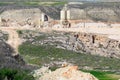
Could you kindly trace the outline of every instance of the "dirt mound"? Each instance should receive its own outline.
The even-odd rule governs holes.
[[[80,72],[82,71],[76,70],[79,68],[76,66],[70,66],[62,68],[61,68],[49,73],[43,74],[45,75],[38,79],[41,80],[99,80],[96,78],[92,75],[88,73]]]

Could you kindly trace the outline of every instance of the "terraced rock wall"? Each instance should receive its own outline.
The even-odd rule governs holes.
[[[115,57],[120,58],[120,42],[119,41],[107,38],[105,35],[93,34],[84,33],[80,33],[77,39],[76,38],[76,42],[74,44],[74,50],[76,51],[80,51],[86,53],[90,53],[91,54],[104,56],[111,57]]]

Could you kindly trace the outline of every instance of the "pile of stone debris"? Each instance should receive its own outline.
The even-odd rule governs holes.
[[[46,67],[40,69],[36,71],[35,72],[34,76],[36,77],[37,76],[38,79],[36,80],[98,80],[98,79],[94,77],[94,76],[89,73],[87,73],[79,71],[77,66],[69,66],[61,68],[60,68],[52,72],[53,71],[48,70],[48,68],[44,68]],[[39,77],[37,75],[41,75]]]

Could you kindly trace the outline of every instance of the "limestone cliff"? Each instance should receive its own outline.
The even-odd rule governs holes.
[[[42,25],[42,18],[43,18],[42,16],[43,14],[47,16],[49,21],[53,20],[54,18],[54,20],[59,19],[59,15],[60,9],[56,7],[48,7],[44,6],[34,7],[27,7],[21,6],[23,7],[13,6],[8,6],[10,7],[4,6],[6,7],[1,7],[0,10],[1,14],[0,15],[1,21],[1,25],[6,26],[8,26],[12,24],[13,23],[19,24],[19,25],[23,26],[27,24],[32,26],[34,27],[38,26],[36,27],[40,26],[41,23]]]
[[[71,43],[73,46],[75,51],[86,53],[97,55],[111,57],[115,57],[120,58],[120,42],[116,40],[108,38],[106,35],[95,34],[87,33],[80,33],[77,39],[75,36],[76,40],[75,43]]]
[[[21,6],[17,6],[13,5],[14,6],[10,5],[12,6],[0,6],[0,14],[1,12],[0,16],[1,18],[8,22],[13,21],[14,21],[22,25],[27,24],[33,24],[35,26],[40,24],[41,17],[41,13],[42,13],[46,14],[49,18],[50,19],[56,20],[60,20],[60,12],[63,6],[24,6],[26,5]],[[84,3],[80,5],[78,4],[69,4],[68,7],[70,11],[70,19],[75,20],[83,20],[94,21],[111,22],[120,22],[120,9],[119,2],[117,3]]]

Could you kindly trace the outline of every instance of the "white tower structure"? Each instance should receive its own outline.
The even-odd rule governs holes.
[[[66,25],[70,22],[67,21],[70,20],[70,10],[68,9],[68,5],[66,3],[65,5],[61,11],[60,14],[61,23],[62,25]]]
[[[61,20],[64,21],[62,20],[66,20],[70,19],[70,10],[68,9],[68,5],[66,3],[65,5],[61,11],[60,16]]]

